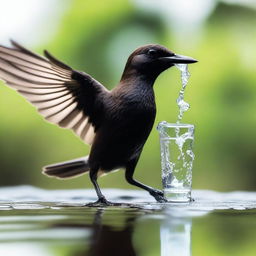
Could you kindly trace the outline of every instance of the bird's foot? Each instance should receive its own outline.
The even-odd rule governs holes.
[[[97,207],[112,206],[116,206],[121,205],[117,203],[113,203],[109,201],[104,197],[102,197],[100,198],[95,202],[86,204],[85,206],[90,207]]]
[[[167,201],[167,200],[164,196],[164,195],[163,191],[157,190],[153,190],[149,192],[150,194],[151,195],[155,198],[157,202],[162,203],[168,202]]]

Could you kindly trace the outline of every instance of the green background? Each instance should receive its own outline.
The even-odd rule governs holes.
[[[256,9],[240,5],[234,5],[216,1],[213,7],[206,17],[195,25],[182,23],[183,18],[176,15],[176,19],[169,19],[167,15],[156,9],[139,6],[133,1],[107,0],[103,1],[83,0],[59,2],[66,6],[62,11],[62,15],[55,15],[59,19],[57,29],[47,37],[46,44],[33,44],[30,48],[39,53],[45,48],[75,69],[86,71],[110,89],[118,83],[128,55],[138,46],[149,43],[162,44],[177,53],[190,56],[200,60],[197,64],[189,66],[191,77],[185,93],[185,100],[190,103],[191,109],[184,114],[183,122],[195,124],[196,128],[195,139],[195,158],[193,172],[193,189],[212,189],[225,191],[236,190],[256,190],[256,117],[255,113],[256,103],[256,74],[255,70],[256,22]],[[92,186],[87,176],[65,181],[50,179],[41,174],[41,166],[78,157],[88,154],[90,149],[71,132],[45,122],[35,109],[20,96],[1,82],[0,87],[0,186],[27,184],[47,188],[91,188]],[[160,155],[158,135],[156,128],[157,123],[163,120],[175,123],[178,111],[176,101],[181,84],[179,71],[174,67],[160,75],[154,86],[158,110],[155,125],[146,144],[135,173],[137,179],[152,186],[161,187]],[[101,187],[133,188],[124,181],[123,170],[100,179]],[[51,30],[51,24],[46,12],[43,24],[44,30]],[[28,37],[32,40],[35,35],[31,33]]]

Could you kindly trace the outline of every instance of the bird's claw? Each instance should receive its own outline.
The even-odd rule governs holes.
[[[116,206],[120,204],[116,203],[113,203],[109,201],[104,197],[99,198],[96,202],[89,203],[84,206],[91,207],[99,207],[112,206]]]
[[[164,193],[162,191],[158,190],[153,190],[150,192],[150,196],[151,195],[155,198],[157,202],[162,203],[168,202],[166,201],[168,200],[164,197]]]

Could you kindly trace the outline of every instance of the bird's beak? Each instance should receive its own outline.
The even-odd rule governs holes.
[[[185,56],[176,54],[175,55],[167,57],[165,57],[159,58],[162,60],[167,62],[171,64],[189,64],[198,62],[197,60],[190,57]]]

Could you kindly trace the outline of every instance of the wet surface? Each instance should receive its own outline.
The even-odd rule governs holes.
[[[7,256],[20,255],[73,255],[77,256],[88,255],[117,255],[160,256],[175,255],[180,256],[191,255],[195,256],[206,255],[231,255],[256,256],[256,193],[246,192],[219,193],[211,191],[193,191],[194,202],[187,204],[159,204],[154,202],[152,198],[142,191],[132,190],[103,190],[107,198],[114,202],[124,203],[122,207],[101,207],[95,208],[83,206],[87,203],[95,200],[95,192],[91,190],[58,190],[52,191],[39,189],[27,186],[0,189],[0,253]]]

